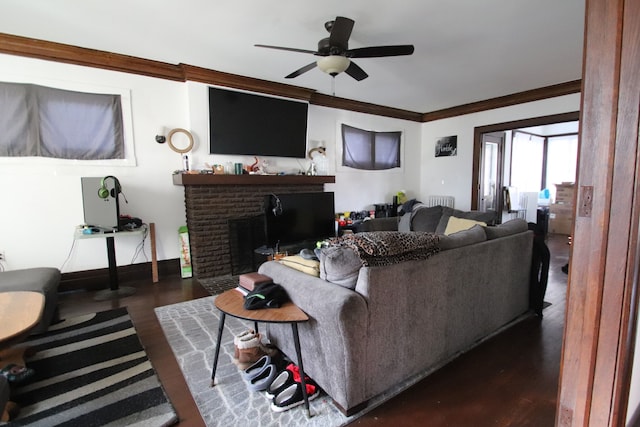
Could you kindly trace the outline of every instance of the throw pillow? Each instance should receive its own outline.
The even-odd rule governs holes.
[[[359,273],[362,263],[355,250],[345,247],[330,247],[324,248],[320,251],[320,278],[329,282],[351,289],[355,289]]]
[[[320,274],[319,261],[305,259],[298,255],[284,257],[278,261],[284,265],[302,272],[319,278]]]
[[[445,235],[450,235],[460,231],[467,230],[471,228],[476,225],[486,226],[485,222],[478,221],[467,219],[459,218],[451,216],[448,221],[447,226],[444,232]]]
[[[483,222],[487,225],[491,225],[495,224],[497,213],[494,211],[463,211],[447,207],[442,207],[442,215],[435,232],[437,234],[444,234],[448,223],[449,217],[453,216],[458,218],[474,220],[475,221]]]
[[[506,222],[497,226],[486,227],[485,232],[488,240],[490,240],[506,236],[523,232],[528,230],[528,224],[525,219],[517,218]]]

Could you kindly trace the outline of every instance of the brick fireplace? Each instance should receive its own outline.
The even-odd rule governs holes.
[[[265,196],[273,193],[277,194],[311,192],[323,192],[325,183],[335,183],[335,176],[315,176],[287,175],[283,176],[187,174],[174,174],[173,179],[174,185],[184,185],[186,218],[191,248],[191,257],[194,275],[198,279],[217,277],[231,274],[231,257],[229,247],[229,233],[228,220],[253,217],[262,214],[262,204]]]

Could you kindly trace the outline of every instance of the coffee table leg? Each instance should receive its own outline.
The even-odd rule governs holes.
[[[217,341],[213,365],[211,379],[211,388],[215,385],[214,381],[216,372],[219,354],[221,342],[222,335],[225,322],[226,313],[222,312],[221,311],[221,315],[219,323]]]
[[[311,417],[306,385],[305,375],[304,371],[299,339],[298,329],[296,321],[291,323],[293,333],[295,349],[297,358],[301,381],[302,390],[307,416],[309,418]]]

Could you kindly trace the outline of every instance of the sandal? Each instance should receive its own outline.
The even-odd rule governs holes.
[[[1,371],[0,369],[0,374],[6,377],[9,383],[20,384],[31,378],[35,374],[35,370],[22,366],[14,364],[10,364],[5,366]]]

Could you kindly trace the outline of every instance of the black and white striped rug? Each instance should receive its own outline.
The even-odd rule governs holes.
[[[11,399],[21,406],[20,415],[8,425],[49,426],[164,426],[176,423],[178,419],[139,340],[126,307],[69,319],[51,327],[46,334],[34,337],[25,343],[36,350],[35,354],[26,359],[27,366],[36,370],[34,377],[24,386],[14,388]]]

